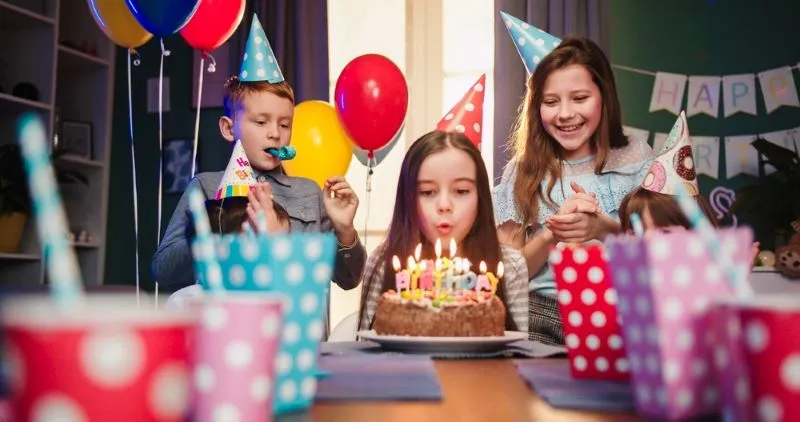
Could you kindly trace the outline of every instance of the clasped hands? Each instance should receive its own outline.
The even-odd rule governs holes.
[[[599,202],[594,193],[588,193],[579,185],[575,182],[571,182],[570,186],[574,192],[561,206],[556,215],[550,216],[545,219],[546,227],[552,234],[555,242],[578,243],[583,243],[590,240],[601,238],[605,232],[603,219],[608,218],[601,213]]]

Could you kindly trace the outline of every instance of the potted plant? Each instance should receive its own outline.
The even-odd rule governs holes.
[[[800,234],[797,229],[800,228],[800,158],[797,151],[793,151],[770,142],[762,138],[758,138],[751,144],[763,158],[764,164],[768,164],[776,168],[776,172],[761,179],[758,184],[746,187],[737,192],[737,198],[728,213],[746,213],[755,217],[767,233],[773,233],[783,241],[776,242],[776,265],[780,271],[782,265],[793,264],[794,260],[782,263],[781,260],[789,245],[785,246],[782,243],[797,244]]]
[[[27,180],[19,146],[15,144],[7,144],[0,147],[0,253],[16,253],[20,251],[20,246],[26,223],[31,213],[31,202]],[[56,175],[59,183],[80,183],[88,186],[89,181],[85,175],[73,170],[60,169],[56,166]],[[58,157],[54,154],[53,159]]]

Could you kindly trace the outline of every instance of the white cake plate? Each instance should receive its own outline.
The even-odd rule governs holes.
[[[387,335],[379,335],[373,330],[361,330],[356,334],[361,338],[377,343],[385,349],[413,353],[484,353],[497,351],[503,349],[507,344],[528,338],[528,333],[513,331],[505,331],[504,336],[482,337],[431,337]]]

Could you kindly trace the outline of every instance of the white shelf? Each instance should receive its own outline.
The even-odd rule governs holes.
[[[26,111],[32,108],[49,111],[53,108],[48,104],[37,101],[33,101],[4,93],[0,93],[0,110],[7,111]]]
[[[106,67],[109,65],[108,61],[101,58],[75,49],[64,45],[58,45],[59,57],[59,61],[58,65],[59,69],[73,69],[83,67]]]
[[[0,27],[15,29],[25,28],[40,25],[55,25],[55,19],[32,11],[22,7],[15,5],[3,0],[0,0]]]
[[[74,167],[95,168],[101,169],[104,167],[104,163],[100,161],[88,159],[76,156],[64,155],[57,158],[56,161],[57,164],[66,164],[70,165]]]
[[[41,258],[36,254],[14,253],[0,253],[0,260],[6,260],[29,261],[37,261]]]

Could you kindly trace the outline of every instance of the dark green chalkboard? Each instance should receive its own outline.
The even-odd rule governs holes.
[[[798,27],[800,16],[800,0],[678,0],[672,1],[614,0],[609,2],[611,10],[611,62],[653,72],[659,71],[690,75],[718,76],[759,72],[800,62],[800,34]],[[716,186],[725,186],[735,190],[750,184],[759,183],[759,179],[746,175],[738,175],[728,180],[725,171],[724,137],[785,130],[800,126],[800,108],[784,106],[767,115],[762,95],[756,78],[757,93],[756,98],[758,116],[739,113],[725,119],[721,110],[717,119],[701,114],[687,119],[692,135],[720,137],[719,181],[701,174],[700,189],[706,195]],[[651,144],[654,132],[667,133],[677,117],[668,111],[648,112],[654,77],[615,69],[618,91],[622,103],[624,124],[650,131]],[[775,233],[766,233],[758,219],[750,215],[739,215],[740,224],[752,225],[764,248],[773,249]],[[794,70],[795,85],[800,84],[800,72]]]

